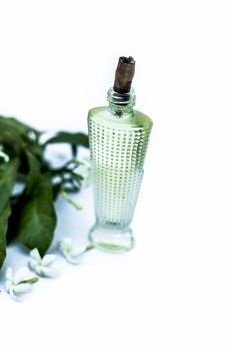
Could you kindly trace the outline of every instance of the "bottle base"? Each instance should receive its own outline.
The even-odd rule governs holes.
[[[90,231],[89,235],[89,239],[91,243],[97,248],[102,250],[106,252],[115,253],[122,253],[126,252],[130,250],[134,247],[135,242],[134,241],[132,230],[129,227],[125,230],[115,230],[110,228],[106,228],[97,224],[96,223]]]

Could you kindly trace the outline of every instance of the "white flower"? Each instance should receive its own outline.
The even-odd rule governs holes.
[[[6,276],[5,274],[6,279],[5,286],[6,291],[12,298],[13,299],[17,301],[22,301],[27,293],[31,291],[32,287],[32,284],[38,281],[38,277],[34,277],[29,279],[27,278],[29,270],[25,267],[18,270],[14,275],[11,267],[8,267],[6,271]]]
[[[8,155],[9,154],[7,154],[3,151],[3,147],[4,146],[0,145],[0,157],[3,158],[4,162],[9,162],[10,158]]]
[[[42,277],[57,277],[58,273],[59,272],[50,265],[56,260],[57,256],[53,254],[49,254],[45,255],[42,259],[37,248],[34,249],[30,251],[30,259],[28,264],[31,270],[33,270],[38,275]]]
[[[85,252],[92,248],[80,247],[76,247],[74,248],[70,239],[68,238],[64,238],[64,239],[58,242],[58,248],[61,253],[66,259],[69,263],[77,265],[81,263],[83,259],[84,255]]]
[[[78,161],[79,165],[78,167],[73,170],[75,174],[79,175],[83,177],[82,183],[82,187],[84,188],[89,186],[91,182],[91,165],[90,158],[87,156],[83,158],[81,162]]]

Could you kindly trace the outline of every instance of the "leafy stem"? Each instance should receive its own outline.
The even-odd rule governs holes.
[[[54,231],[56,226],[56,215],[54,203],[59,194],[69,203],[73,205],[76,209],[80,210],[81,206],[73,201],[68,194],[70,192],[79,192],[82,185],[83,178],[74,171],[81,163],[77,158],[77,154],[79,147],[89,147],[87,134],[78,132],[76,133],[61,131],[44,142],[41,141],[44,133],[33,128],[23,123],[17,119],[0,116],[0,147],[4,152],[4,157],[5,161],[0,161],[0,268],[3,263],[6,255],[6,244],[16,237],[18,237],[24,245],[31,249],[37,247],[41,255],[44,255],[53,240]],[[46,160],[45,153],[50,150],[46,148],[52,144],[66,144],[70,146],[71,150],[71,158],[61,167],[57,169]],[[17,193],[13,192],[15,185],[20,183],[22,187]]]

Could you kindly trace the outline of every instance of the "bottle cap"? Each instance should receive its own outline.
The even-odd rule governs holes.
[[[123,57],[123,56],[119,58],[118,65],[116,69],[114,85],[113,90],[119,93],[127,93],[130,91],[133,78],[135,71],[135,60],[131,56],[127,58],[128,57]]]

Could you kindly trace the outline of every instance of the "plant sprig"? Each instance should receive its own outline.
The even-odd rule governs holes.
[[[1,151],[7,155],[6,160],[9,156],[9,162],[5,162],[5,159],[0,158],[0,268],[3,263],[6,255],[6,245],[17,236],[23,244],[30,249],[37,248],[43,257],[52,242],[57,219],[54,206],[54,202],[59,195],[69,192],[78,192],[81,187],[83,178],[74,171],[80,163],[77,159],[77,153],[80,146],[88,148],[88,138],[86,134],[82,133],[59,132],[45,142],[41,142],[43,133],[21,122],[17,119],[0,116],[0,141]],[[71,159],[59,168],[54,168],[52,164],[45,159],[45,152],[48,146],[57,143],[64,143],[69,145],[71,149]],[[14,186],[20,182],[24,189],[18,194],[12,194]]]

